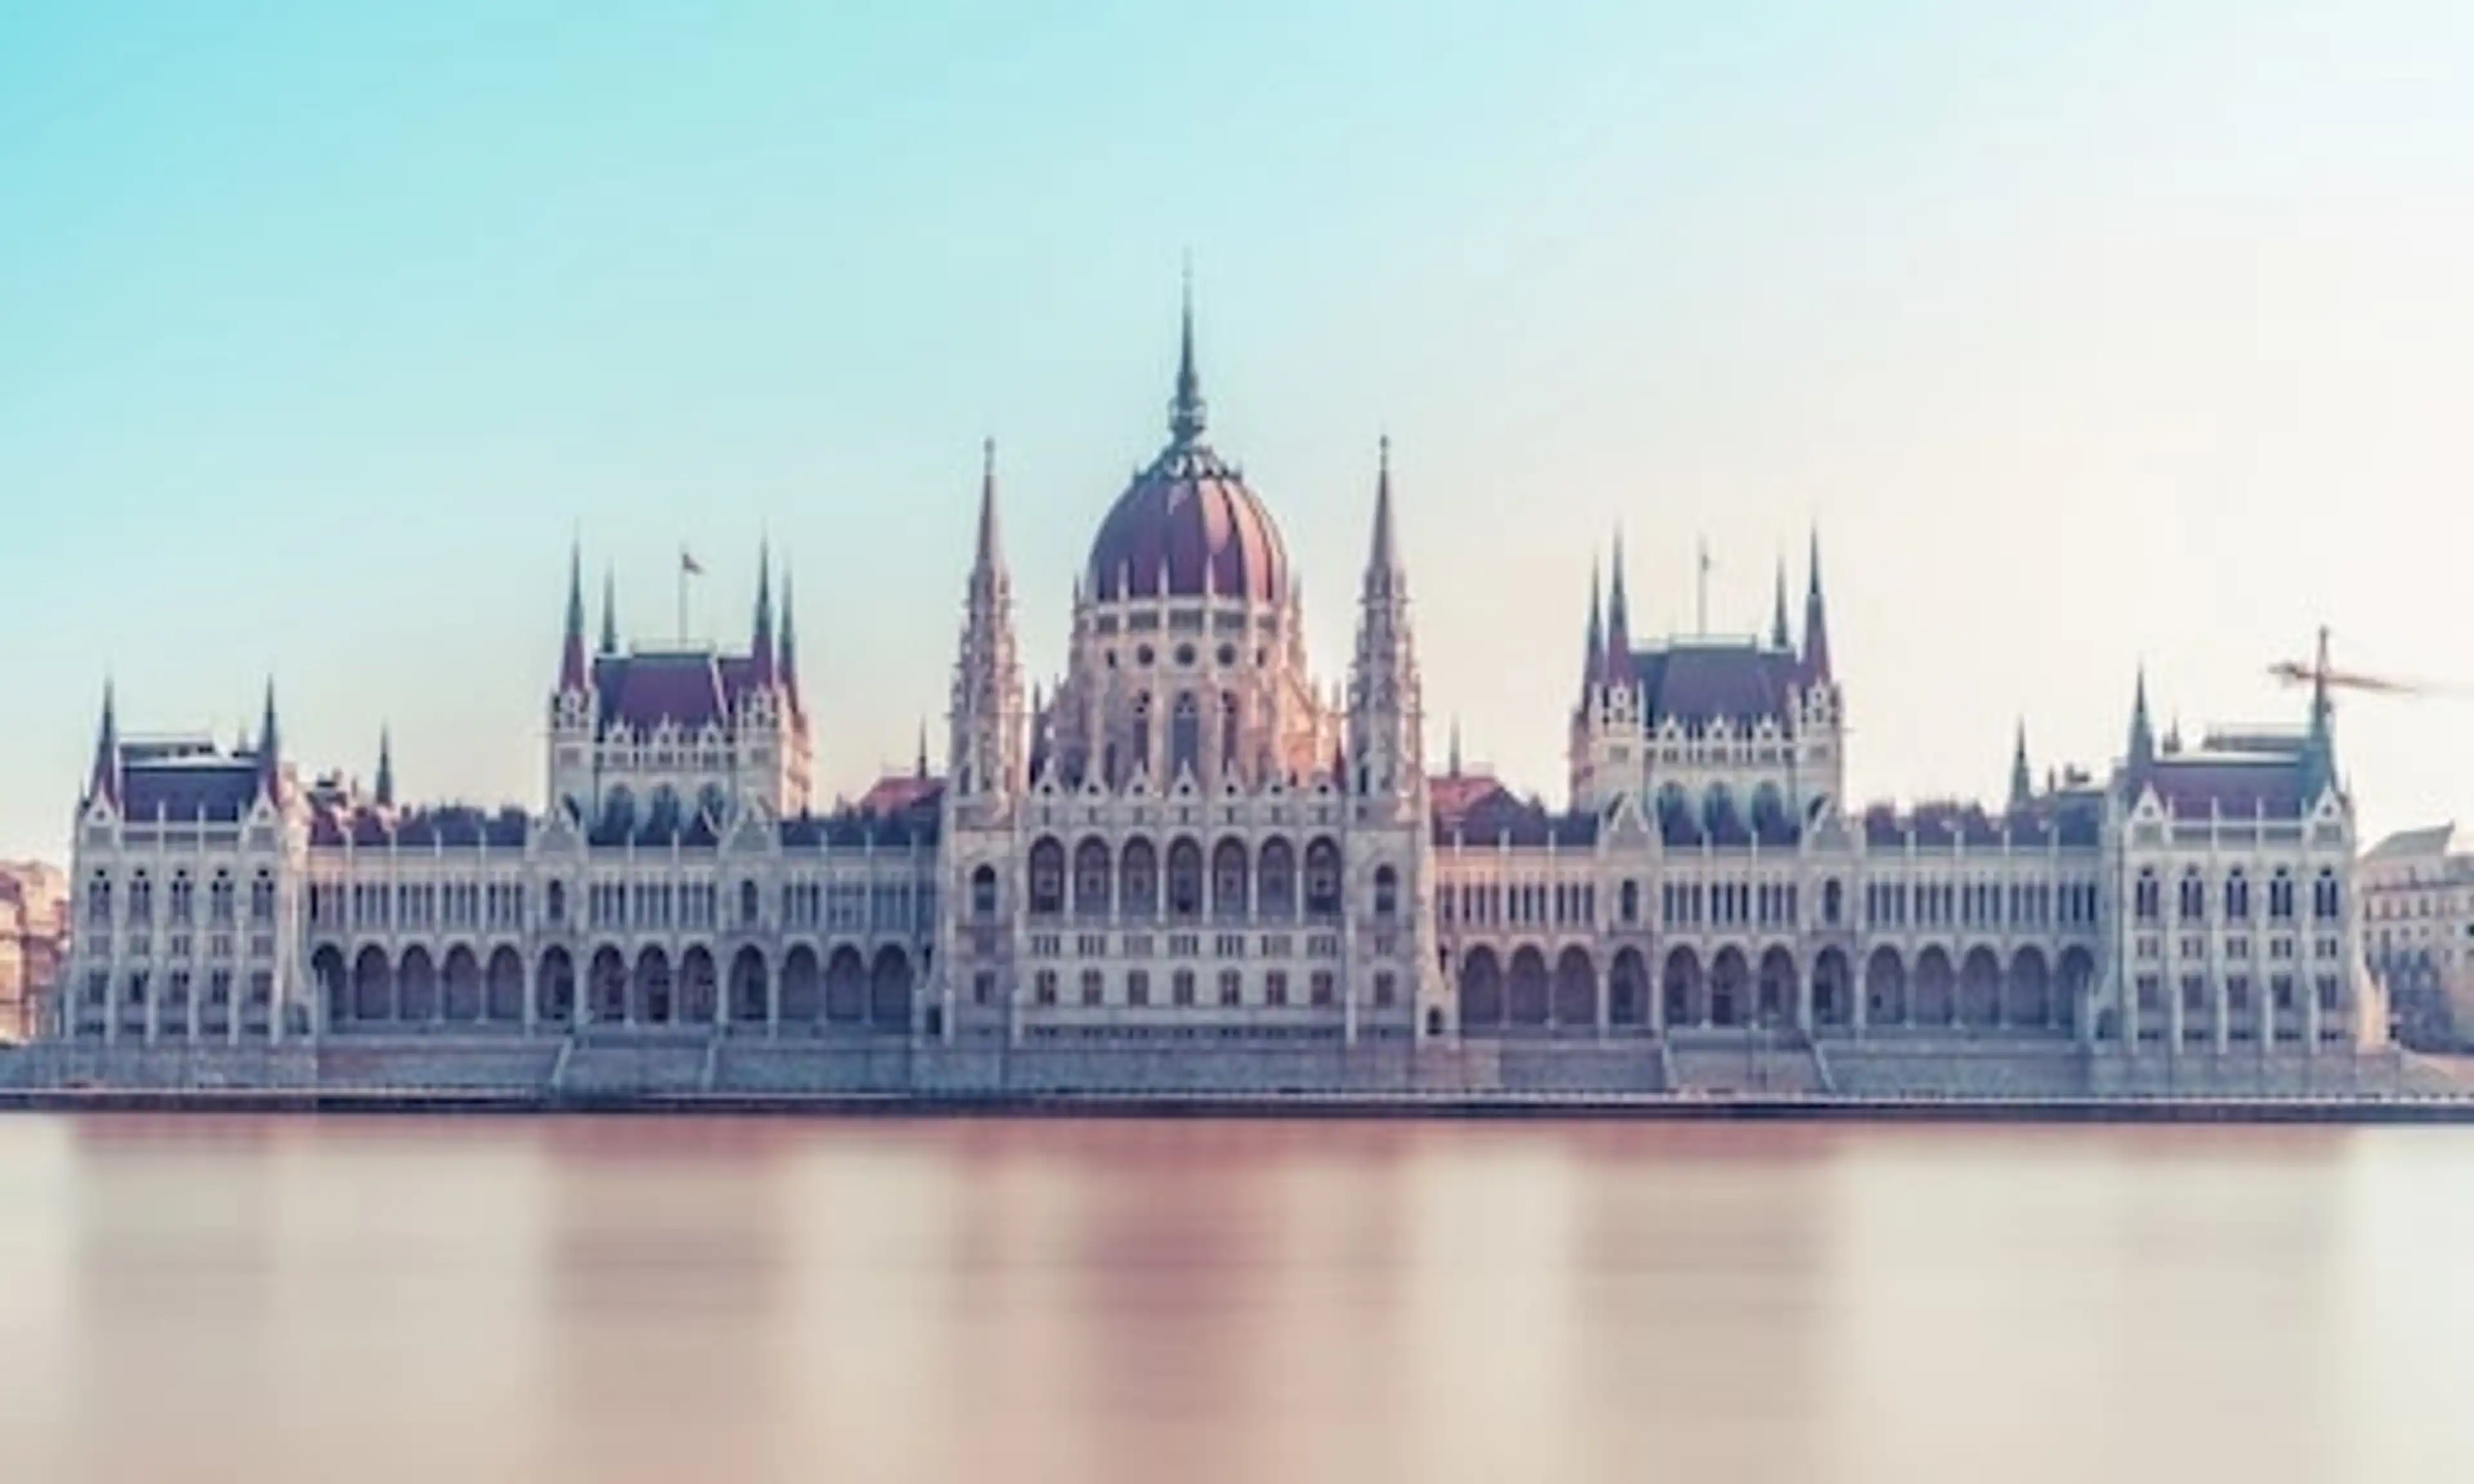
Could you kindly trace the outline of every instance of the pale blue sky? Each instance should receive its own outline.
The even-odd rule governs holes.
[[[1022,626],[1041,672],[1060,662],[1069,581],[1101,513],[1161,435],[1180,254],[1194,253],[1213,431],[1272,504],[1304,578],[1318,668],[1340,676],[1378,432],[1393,434],[1435,735],[1459,712],[1472,755],[1556,798],[1590,559],[1621,520],[1638,613],[1686,622],[1693,541],[1711,542],[1716,618],[1740,629],[1766,610],[1772,563],[1820,522],[1859,792],[1903,797],[1997,791],[2020,713],[2040,760],[2110,756],[2141,657],[2168,715],[2286,719],[2299,710],[2261,671],[2332,623],[2343,659],[2417,676],[2474,681],[2457,610],[2474,451],[2474,9],[2456,2],[2191,0],[2002,9],[1978,3],[1573,4],[874,7],[461,4],[387,7],[0,4],[0,855],[60,852],[107,673],[132,730],[239,726],[272,670],[296,756],[365,771],[387,721],[408,794],[532,801],[570,532],[618,568],[630,627],[667,633],[678,542],[706,559],[698,626],[739,634],[762,531],[793,561],[826,783],[854,792],[943,706],[981,436],[999,438]],[[2452,815],[2465,804],[2474,704],[2357,701],[2342,715],[2345,760],[2373,826]]]

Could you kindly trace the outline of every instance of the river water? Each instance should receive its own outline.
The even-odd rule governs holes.
[[[1212,1481],[2468,1479],[2463,1415],[2474,1386],[2474,1131],[1234,1121],[149,1118],[0,1116],[0,1480],[497,1481]]]

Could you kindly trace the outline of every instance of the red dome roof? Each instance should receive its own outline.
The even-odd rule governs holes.
[[[1270,604],[1285,597],[1288,584],[1285,550],[1270,515],[1234,468],[1198,442],[1176,442],[1133,480],[1104,519],[1091,551],[1086,590],[1094,600],[1112,601],[1167,594],[1174,597],[1225,596]]]

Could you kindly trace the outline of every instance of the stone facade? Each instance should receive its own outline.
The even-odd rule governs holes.
[[[57,867],[33,862],[0,863],[0,1041],[23,1041],[35,1038],[53,995],[67,948],[68,896],[65,878]]]
[[[2454,824],[2398,831],[2365,853],[2358,869],[2365,955],[2370,972],[2386,991],[2400,1039],[2424,1049],[2454,1049],[2474,1039],[2474,850]]]
[[[2156,739],[2142,683],[2119,764],[2032,778],[2022,735],[2002,802],[1857,806],[1845,794],[1848,698],[1832,661],[1817,543],[1796,623],[1783,569],[1768,634],[1635,640],[1619,555],[1589,608],[1564,806],[1555,809],[1451,758],[1432,768],[1388,446],[1376,466],[1346,679],[1327,686],[1311,673],[1298,587],[1267,506],[1208,442],[1189,316],[1166,444],[1106,512],[1074,590],[1065,672],[1053,686],[1025,685],[990,449],[953,673],[947,773],[887,777],[855,804],[817,808],[786,574],[778,611],[767,559],[745,649],[621,645],[607,590],[598,643],[587,642],[581,556],[572,560],[538,810],[400,805],[385,758],[375,789],[298,775],[280,747],[273,694],[246,744],[122,736],[108,695],[71,869],[79,934],[55,1033],[103,1045],[391,1044],[558,1041],[557,1077],[780,1084],[965,1089],[1032,1074],[1068,1086],[1586,1086],[1648,1091],[1737,1080],[1829,1091],[1836,1064],[1863,1085],[2170,1083],[2140,1063],[2207,1064],[2215,1080],[2375,1043],[2387,1018],[2358,964],[2352,824],[2323,689],[2299,728]]]

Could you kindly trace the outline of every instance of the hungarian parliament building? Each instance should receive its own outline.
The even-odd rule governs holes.
[[[623,643],[606,585],[594,633],[577,556],[547,698],[544,804],[490,810],[403,800],[384,755],[370,786],[300,767],[286,752],[271,687],[254,738],[126,734],[108,692],[73,834],[74,945],[49,1032],[71,1044],[130,1047],[424,1046],[431,1061],[505,1046],[721,1047],[774,1066],[868,1066],[872,1085],[1021,1058],[1065,1083],[1204,1065],[1241,1089],[1360,1065],[1518,1086],[1686,1089],[1736,1063],[1826,1089],[1830,1061],[1930,1083],[1933,1063],[2076,1068],[2280,1065],[2362,1053],[2386,1031],[2361,963],[2350,886],[2356,836],[2323,682],[2296,725],[2159,736],[2140,682],[2116,764],[2034,776],[2020,738],[2006,799],[1893,808],[1845,797],[1847,700],[1834,668],[1817,542],[1796,612],[1783,570],[1767,634],[1739,639],[1636,634],[1620,557],[1590,598],[1567,713],[1569,788],[1560,809],[1430,754],[1388,446],[1375,467],[1346,688],[1323,689],[1309,669],[1298,582],[1269,509],[1209,440],[1188,310],[1164,445],[1105,511],[1075,586],[1064,675],[1025,682],[991,450],[962,598],[943,756],[828,807],[811,778],[816,718],[802,690],[789,578],[764,562],[744,648]]]

